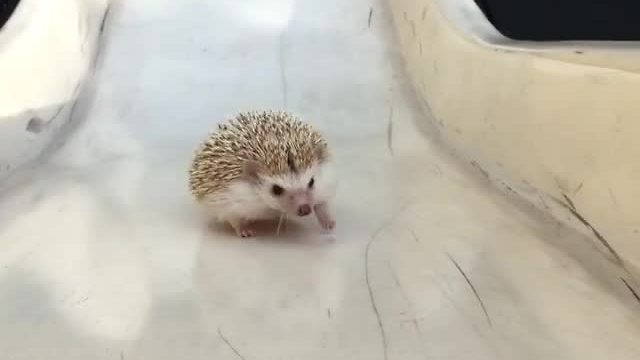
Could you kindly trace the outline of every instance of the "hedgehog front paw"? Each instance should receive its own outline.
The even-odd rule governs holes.
[[[327,204],[319,204],[313,207],[316,214],[317,219],[321,226],[325,230],[332,230],[335,228],[336,222],[330,213]]]
[[[330,218],[326,219],[323,219],[319,221],[323,229],[329,231],[329,230],[333,230],[335,228],[336,222],[334,219]]]
[[[239,236],[243,238],[248,238],[253,237],[256,235],[256,231],[254,229],[247,227],[243,227],[245,228],[237,229],[236,231],[238,235]]]
[[[249,223],[245,221],[230,221],[230,223],[233,228],[238,236],[244,238],[248,238],[253,237],[257,234],[255,230],[251,227],[250,223]]]

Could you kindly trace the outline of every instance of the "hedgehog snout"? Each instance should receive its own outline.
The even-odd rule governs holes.
[[[291,191],[288,199],[288,203],[286,206],[290,211],[298,216],[305,216],[309,215],[312,211],[312,207],[313,199],[310,193],[305,189],[303,190],[297,190]]]
[[[300,206],[299,205],[297,212],[298,215],[301,216],[306,216],[310,214],[312,210],[311,211],[311,206],[308,204],[304,204]]]

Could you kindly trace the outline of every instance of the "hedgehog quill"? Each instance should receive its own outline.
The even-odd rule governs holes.
[[[190,172],[189,186],[192,193],[216,220],[228,223],[240,237],[251,237],[257,235],[252,225],[254,221],[294,216],[302,217],[314,213],[321,227],[326,230],[335,228],[335,220],[331,213],[329,203],[335,195],[336,183],[328,145],[323,136],[309,125],[286,112],[265,111],[242,113],[220,125],[201,145],[194,158]]]

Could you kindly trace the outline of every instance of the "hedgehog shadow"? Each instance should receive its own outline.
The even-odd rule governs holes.
[[[279,224],[279,220],[266,220],[254,222],[254,228],[258,234],[254,237],[246,240],[254,240],[263,243],[300,245],[320,245],[332,243],[334,239],[332,235],[323,232],[311,226],[295,221],[289,221]],[[225,235],[225,238],[240,239],[234,230],[227,224],[215,222],[208,223],[208,229],[211,234],[216,234]]]

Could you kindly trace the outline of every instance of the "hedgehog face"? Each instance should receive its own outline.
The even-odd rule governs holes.
[[[329,175],[326,164],[316,164],[307,169],[302,171],[272,176],[262,175],[258,175],[259,181],[255,183],[259,197],[268,207],[277,211],[297,216],[306,216],[311,214],[315,205],[325,202],[332,193],[332,189],[334,186],[332,179]]]
[[[292,173],[279,176],[271,176],[263,177],[261,182],[260,189],[263,199],[270,208],[289,214],[300,216],[306,216],[310,214],[316,201],[315,200],[316,181],[314,177],[313,168],[299,174]]]

